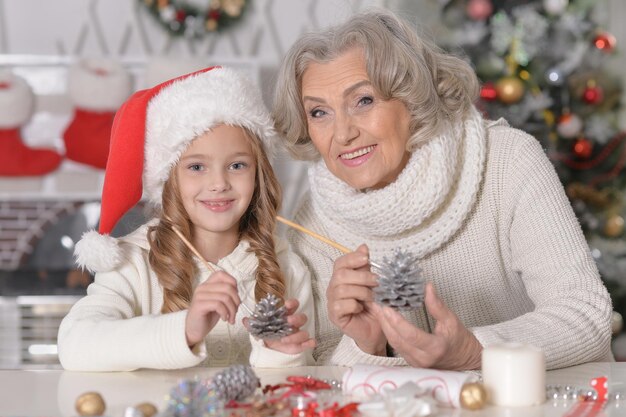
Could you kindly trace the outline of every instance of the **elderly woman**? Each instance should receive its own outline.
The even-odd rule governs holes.
[[[354,16],[337,27],[302,36],[291,48],[283,63],[277,83],[274,111],[277,127],[294,157],[314,161],[309,172],[310,191],[297,210],[295,221],[356,251],[346,254],[297,231],[290,232],[291,243],[313,272],[318,346],[314,354],[320,364],[352,365],[358,363],[389,365],[402,364],[460,370],[479,368],[483,346],[503,342],[522,342],[544,350],[548,369],[570,366],[584,362],[613,360],[610,350],[611,303],[558,177],[538,142],[526,133],[509,127],[505,121],[486,122],[474,106],[479,82],[469,65],[420,39],[409,26],[388,12],[374,11]],[[391,256],[398,247],[417,255],[426,281],[425,300],[428,319],[420,308],[403,314],[373,302],[373,290],[378,277],[370,271],[369,261]],[[435,325],[429,333],[427,320]]]

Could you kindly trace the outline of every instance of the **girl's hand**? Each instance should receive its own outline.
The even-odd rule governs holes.
[[[481,361],[482,346],[472,333],[463,325],[459,319],[443,302],[437,295],[432,283],[427,283],[425,291],[425,302],[428,312],[437,321],[432,335],[406,321],[404,317],[396,311],[388,307],[375,306],[375,312],[380,318],[382,329],[386,336],[389,344],[411,365],[415,367],[432,368],[454,370],[466,370],[479,369]]]
[[[230,275],[223,271],[217,271],[195,289],[187,314],[185,326],[185,333],[188,346],[192,347],[204,339],[217,323],[220,318],[225,321],[234,324],[237,310],[241,301],[238,295],[236,280]]]
[[[301,329],[306,323],[308,319],[306,315],[302,313],[295,313],[299,305],[298,299],[290,299],[285,301],[287,320],[288,324],[294,329],[293,333],[280,339],[265,339],[264,342],[268,348],[284,353],[294,355],[305,351],[309,349],[313,349],[316,345],[315,339],[311,338],[307,331]],[[248,329],[248,318],[244,318],[244,326]]]
[[[377,286],[377,277],[369,269],[369,252],[366,245],[361,245],[356,251],[342,256],[335,261],[333,274],[326,292],[328,303],[328,312],[331,322],[337,326],[343,333],[352,338],[362,351],[369,354],[382,356],[386,356],[386,340],[379,321],[379,317],[371,310],[374,304],[373,287]]]

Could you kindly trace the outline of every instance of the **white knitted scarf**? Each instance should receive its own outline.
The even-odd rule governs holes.
[[[363,243],[368,244],[373,257],[390,256],[396,248],[409,250],[421,259],[448,241],[461,226],[473,207],[482,178],[486,152],[485,121],[474,108],[463,123],[450,129],[445,133],[425,143],[416,149],[395,182],[381,189],[366,191],[356,190],[332,174],[321,159],[309,169],[309,180],[314,213],[322,220],[331,238],[350,248],[354,248]]]

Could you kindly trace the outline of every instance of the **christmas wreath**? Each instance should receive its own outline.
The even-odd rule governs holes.
[[[140,4],[146,7],[150,13],[165,30],[174,36],[184,36],[190,38],[200,37],[207,33],[223,30],[239,20],[242,16],[247,4],[246,0],[207,0],[208,8],[202,9],[183,1],[169,0],[139,0]]]

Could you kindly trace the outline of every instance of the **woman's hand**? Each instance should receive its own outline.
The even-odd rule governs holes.
[[[288,324],[294,329],[293,333],[280,339],[268,339],[264,340],[265,345],[269,348],[287,354],[294,355],[315,347],[316,343],[315,339],[311,338],[307,331],[301,329],[306,323],[308,319],[306,315],[302,313],[295,313],[299,305],[299,301],[295,299],[288,299],[285,303]],[[246,317],[243,324],[247,327],[248,321]]]
[[[188,346],[192,347],[204,339],[208,333],[212,330],[220,318],[225,321],[234,324],[237,310],[240,303],[240,299],[238,295],[236,280],[230,275],[223,271],[217,271],[195,289],[186,318],[185,331]]]
[[[411,365],[415,367],[433,368],[455,370],[464,370],[479,369],[481,361],[482,346],[472,333],[464,327],[458,318],[443,302],[437,295],[432,283],[427,283],[425,291],[425,302],[428,312],[436,321],[434,332],[430,334],[414,326],[396,311],[388,307],[375,306],[376,313],[381,319],[382,329],[387,338],[389,344]]]
[[[377,276],[369,271],[369,252],[366,245],[361,245],[356,251],[342,256],[335,261],[333,274],[326,292],[328,303],[328,312],[331,322],[339,328],[343,333],[352,338],[363,352],[374,355],[385,356],[386,352],[386,341],[379,322],[379,318],[372,312],[373,300],[373,287],[377,286]]]

